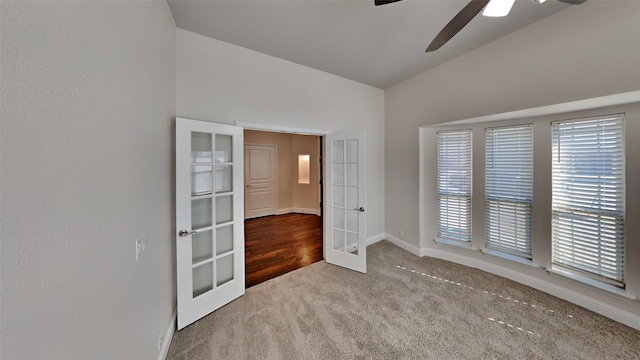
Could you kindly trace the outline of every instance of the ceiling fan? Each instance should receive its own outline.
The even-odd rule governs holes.
[[[436,36],[427,48],[425,52],[429,52],[437,50],[451,39],[461,30],[484,8],[483,15],[493,17],[506,16],[509,12],[515,0],[471,0]],[[402,0],[374,0],[376,6],[389,4]],[[565,3],[575,5],[582,4],[588,0],[557,0]],[[541,3],[547,0],[532,0]]]

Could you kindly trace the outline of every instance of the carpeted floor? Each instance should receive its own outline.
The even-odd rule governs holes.
[[[416,257],[386,241],[368,247],[368,274],[361,274],[322,262],[297,270],[248,289],[245,295],[175,334],[169,352],[169,359],[640,359],[640,332],[567,302],[517,283],[478,270],[436,259]]]

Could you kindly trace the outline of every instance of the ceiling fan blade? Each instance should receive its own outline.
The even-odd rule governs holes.
[[[400,1],[402,0],[375,0],[375,6],[385,5],[388,4]]]
[[[471,0],[471,2],[464,7],[438,34],[430,44],[426,50],[427,53],[438,49],[447,42],[463,28],[482,10],[489,1],[490,0]]]
[[[588,0],[558,0],[558,1],[569,4],[574,5],[578,5],[583,3],[587,1]]]

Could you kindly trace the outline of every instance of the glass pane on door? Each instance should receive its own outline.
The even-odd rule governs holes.
[[[355,209],[355,208],[359,207],[358,191],[358,187],[346,187],[346,207],[350,209]]]
[[[214,199],[216,199],[216,224],[220,224],[229,222],[233,220],[233,195],[228,195],[226,196],[218,196]]]
[[[347,209],[346,212],[346,224],[345,229],[349,231],[352,231],[357,233],[358,229],[358,223],[359,213],[357,210],[351,209]]]
[[[335,163],[344,162],[344,141],[340,140],[338,140],[333,142],[333,156],[332,161]]]
[[[332,191],[333,189],[333,206],[339,207],[343,207],[345,203],[345,190],[344,186],[333,186]]]
[[[233,161],[232,152],[232,148],[233,140],[232,136],[228,135],[223,135],[217,134],[215,137],[215,163],[228,163]]]
[[[220,286],[234,279],[233,268],[233,254],[230,254],[221,258],[217,260],[217,264],[216,268],[217,272],[216,281],[216,286]]]
[[[346,141],[346,145],[345,158],[347,163],[357,163],[358,159],[358,155],[357,150],[358,145],[357,140],[348,140]]]
[[[192,188],[191,195],[194,196],[211,194],[213,186],[213,175],[212,166],[206,166],[200,165],[198,166],[191,166],[191,173],[192,177],[191,180]]]
[[[341,230],[335,230],[334,228],[333,233],[333,250],[338,251],[344,251],[345,247],[345,232]]]
[[[345,175],[346,180],[344,183],[347,185],[357,186],[358,184],[358,165],[356,164],[346,164],[346,177]]]
[[[212,135],[207,133],[191,132],[191,163],[212,163]]]
[[[194,298],[207,292],[213,289],[213,262],[208,262],[199,266],[198,266],[193,269],[193,296]]]
[[[232,171],[233,169],[231,165],[215,165],[215,181],[216,193],[232,192]]]
[[[199,232],[192,235],[192,264],[197,264],[207,260],[212,259],[213,255],[213,244],[212,231],[211,230],[207,231]]]
[[[220,255],[228,252],[233,250],[233,225],[226,225],[216,229],[216,255]]]
[[[208,227],[212,225],[212,205],[213,201],[212,198],[203,198],[201,199],[193,199],[191,205],[192,230],[196,230],[202,228]]]
[[[346,235],[346,252],[352,255],[358,255],[358,251],[357,247],[358,241],[358,234],[356,233],[347,232]]]
[[[345,229],[345,209],[341,208],[334,208],[333,211],[333,227],[336,229],[341,229],[339,230]]]

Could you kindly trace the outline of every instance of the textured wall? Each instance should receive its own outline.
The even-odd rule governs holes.
[[[158,334],[166,331],[175,307],[173,184],[172,166],[173,120],[175,113],[175,26],[166,2],[15,2],[1,1],[1,155],[2,237],[1,270],[2,298],[1,359],[152,359],[158,357]],[[135,261],[135,241],[144,233],[147,238],[147,247],[140,262]]]
[[[367,161],[366,168],[368,216],[367,236],[372,237],[384,232],[385,201],[384,192],[384,91],[313,69],[186,31],[177,29],[177,69],[176,108],[178,116],[202,120],[233,124],[237,121],[271,124],[291,127],[327,130],[332,132],[367,131]]]
[[[388,89],[385,94],[386,122],[385,130],[386,146],[386,232],[397,237],[404,230],[406,242],[416,247],[433,247],[432,242],[421,244],[418,234],[420,219],[418,215],[419,166],[418,159],[418,127],[438,123],[626,92],[640,90],[640,48],[637,44],[637,36],[640,32],[640,1],[617,1],[605,2],[589,1],[556,14]],[[594,297],[628,311],[640,313],[637,304],[629,306],[580,287],[579,292],[589,297]],[[501,262],[484,257],[484,261],[503,266]],[[519,273],[531,273],[518,267],[511,266]],[[576,289],[566,282],[548,280]],[[456,250],[443,249],[443,251],[459,254]],[[636,189],[630,196],[637,196]],[[639,121],[633,117],[627,121]],[[638,136],[634,133],[627,138]]]

